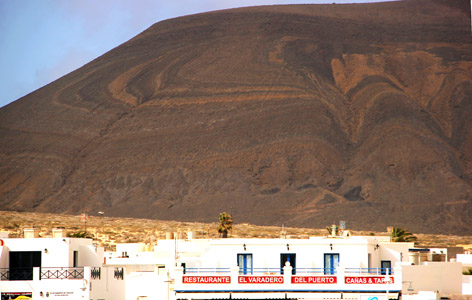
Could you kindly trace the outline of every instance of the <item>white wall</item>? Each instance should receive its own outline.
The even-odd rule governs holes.
[[[412,293],[407,290],[409,286],[410,281],[415,292],[422,291],[439,291],[439,293],[456,294],[461,294],[462,290],[462,275],[461,270],[462,268],[461,263],[453,262],[426,262],[422,265],[406,265],[402,266],[403,272],[403,277],[402,281],[404,282],[403,289],[405,293]]]
[[[472,266],[472,254],[457,254],[456,257],[456,261],[461,263],[466,266]]]
[[[89,278],[90,271],[87,267],[84,271],[84,279],[65,280],[55,279],[47,279],[39,280],[40,274],[40,268],[33,268],[33,280],[27,281],[0,281],[0,290],[3,292],[32,292],[33,299],[69,300],[84,299],[89,299],[89,284],[90,276]],[[49,297],[45,297],[47,293],[49,293]],[[43,296],[39,295],[42,291]]]
[[[374,238],[360,237],[354,237],[345,239],[327,238],[305,239],[227,239],[213,240],[209,241],[209,248],[202,255],[202,260],[201,267],[220,267],[229,268],[237,265],[237,254],[252,254],[254,268],[280,268],[280,255],[286,253],[292,253],[296,254],[296,268],[324,268],[324,254],[333,253],[338,253],[340,258],[340,265],[345,268],[366,268],[369,266],[368,257],[369,252],[372,256],[372,268],[380,268],[380,260],[390,260],[393,268],[394,264],[400,261],[400,253],[404,253],[403,256],[407,258],[408,248],[412,246],[412,243],[387,243],[379,241]],[[374,250],[377,243],[380,249]],[[244,250],[244,245],[246,245],[246,250]]]

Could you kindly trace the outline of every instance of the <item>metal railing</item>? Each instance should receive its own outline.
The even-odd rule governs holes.
[[[345,271],[345,273],[354,274],[361,274],[366,275],[364,274],[371,275],[393,275],[394,273],[392,268],[346,268]]]
[[[334,274],[336,273],[336,269],[334,268],[296,268],[295,270],[297,274]]]
[[[257,274],[274,275],[279,275],[283,273],[283,269],[281,268],[254,268],[254,273]]]
[[[33,280],[33,269],[34,268],[31,267],[27,268],[4,268],[0,269],[0,280],[4,281],[23,280]]]
[[[124,268],[119,267],[115,267],[117,268],[114,268],[114,279],[117,280],[124,280]]]
[[[230,268],[185,268],[184,271],[187,274],[198,274],[213,273],[211,274],[218,273],[230,273]]]
[[[392,268],[345,268],[345,274],[374,275],[393,275],[394,273]],[[239,268],[239,275],[283,275],[283,268],[271,268],[267,267],[265,268]],[[295,268],[292,270],[292,274],[305,275],[313,274],[316,275],[334,275],[338,273],[337,268]],[[229,273],[231,269],[229,268],[185,268],[185,274],[205,274],[212,273],[210,274],[223,273]]]
[[[95,279],[101,279],[101,268],[99,267],[94,267],[92,268],[91,269],[91,279],[97,280]]]
[[[40,278],[41,280],[46,279],[83,279],[84,277],[84,268],[76,268],[78,267],[73,268],[65,267],[66,268],[59,267],[57,268],[41,268],[40,271]]]

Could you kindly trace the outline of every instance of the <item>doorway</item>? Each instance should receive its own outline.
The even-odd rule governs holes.
[[[336,270],[339,265],[339,253],[327,253],[329,254],[324,254],[324,274],[330,275],[334,275],[336,272]]]
[[[9,268],[9,280],[33,280],[33,267],[41,267],[41,251],[13,251],[9,253],[9,259],[10,263]]]

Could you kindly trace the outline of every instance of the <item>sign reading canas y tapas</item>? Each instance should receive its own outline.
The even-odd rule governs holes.
[[[389,277],[388,281],[385,276],[346,276],[345,279],[345,283],[348,284],[392,284],[394,283],[394,279],[393,277]]]
[[[337,277],[335,276],[292,276],[291,283],[294,284],[336,284],[337,282]]]
[[[239,276],[237,281],[241,284],[283,284],[284,282],[283,276]]]
[[[202,284],[227,284],[231,283],[231,277],[229,276],[183,276],[182,281],[183,284],[187,283],[191,284],[193,283]]]

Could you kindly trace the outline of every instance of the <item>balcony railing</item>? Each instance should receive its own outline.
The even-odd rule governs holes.
[[[372,275],[393,275],[393,268],[345,268],[345,273],[353,274]]]
[[[0,280],[6,280],[4,281],[13,280],[33,280],[33,269],[34,268],[31,267],[27,268],[4,268],[0,269]]]
[[[187,274],[205,274],[212,273],[210,274],[221,273],[228,273],[230,272],[230,268],[185,268],[184,271]]]
[[[41,280],[46,279],[83,279],[84,277],[84,268],[41,268],[40,273],[40,278]]]
[[[360,275],[394,275],[393,268],[345,268],[345,273],[351,275],[355,274]],[[271,268],[267,267],[265,268],[239,268],[239,275],[283,275],[283,268]],[[300,275],[332,275],[337,274],[337,268],[295,268],[292,272],[293,275],[297,274]],[[209,274],[228,273],[230,272],[230,268],[185,268],[185,274]]]

